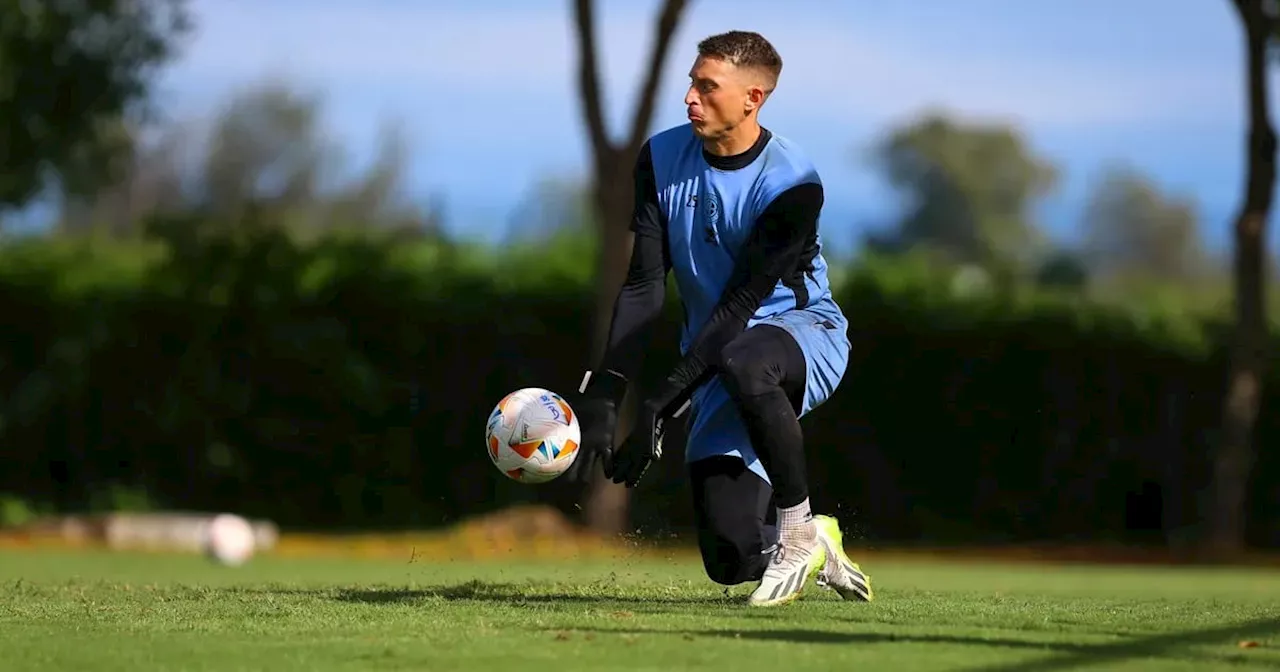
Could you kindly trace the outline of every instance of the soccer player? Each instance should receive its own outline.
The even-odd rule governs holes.
[[[825,196],[816,169],[795,144],[761,126],[757,114],[776,86],[783,62],[771,44],[756,32],[730,31],[701,41],[685,101],[690,122],[654,135],[645,144],[635,165],[634,246],[627,277],[615,303],[606,355],[596,370],[585,373],[576,406],[583,432],[582,450],[571,478],[583,479],[598,460],[611,481],[634,487],[650,463],[661,456],[662,424],[691,408],[686,458],[694,500],[700,550],[709,579],[724,585],[760,581],[748,603],[767,607],[796,599],[810,577],[849,600],[872,600],[869,578],[843,552],[840,527],[833,517],[811,515],[800,417],[828,399],[844,375],[850,347],[845,316],[832,298],[816,225]],[[633,433],[615,451],[613,436],[627,381],[635,377],[652,325],[663,307],[667,274],[674,271],[685,314],[681,343],[683,358],[657,391],[643,399]],[[767,525],[771,501],[776,510],[776,525]]]

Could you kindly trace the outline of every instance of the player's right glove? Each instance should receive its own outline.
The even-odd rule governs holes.
[[[641,404],[635,427],[624,443],[614,452],[612,461],[606,465],[605,475],[615,483],[624,484],[629,488],[634,488],[650,466],[662,457],[662,446],[664,435],[664,424],[667,420],[680,417],[690,406],[691,400],[689,391],[695,387],[700,376],[704,376],[709,369],[700,365],[700,359],[690,358],[678,365],[654,395],[649,397]]]
[[[577,414],[582,441],[578,456],[566,475],[570,482],[586,482],[593,476],[595,464],[610,465],[612,460],[617,419],[617,408],[625,396],[627,381],[622,375],[610,370],[596,372],[587,372],[572,407]]]

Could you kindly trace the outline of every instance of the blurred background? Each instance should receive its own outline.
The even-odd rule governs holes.
[[[1276,156],[1268,112],[1277,71],[1265,53],[1277,23],[1262,0],[790,2],[751,0],[365,0],[122,0],[101,3],[1,1],[0,21],[0,525],[18,526],[64,514],[226,510],[309,531],[437,528],[519,504],[539,504],[599,533],[678,539],[692,521],[678,450],[631,493],[614,486],[518,485],[493,469],[482,448],[483,420],[500,397],[520,386],[572,391],[594,359],[630,248],[626,231],[632,159],[648,134],[684,122],[683,94],[698,40],[728,29],[759,30],[786,61],[779,89],[763,111],[763,124],[805,147],[827,184],[822,233],[838,299],[852,319],[850,371],[835,398],[805,419],[816,507],[841,515],[851,542],[883,546],[1046,542],[1138,545],[1215,553],[1280,546],[1280,423],[1272,364],[1275,244],[1267,230]],[[667,316],[647,362],[649,379],[677,358],[678,296],[671,282]]]

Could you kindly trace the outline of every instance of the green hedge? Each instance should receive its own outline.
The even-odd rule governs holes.
[[[582,241],[500,254],[435,244],[332,237],[304,246],[270,230],[168,235],[168,242],[131,245],[37,241],[0,250],[0,305],[6,324],[0,346],[0,439],[4,455],[0,495],[54,511],[133,506],[231,508],[300,528],[431,526],[517,501],[543,500],[574,512],[581,493],[564,483],[532,488],[507,481],[490,466],[480,436],[491,404],[514,387],[535,385],[570,391],[581,375],[590,315],[590,246]],[[838,512],[857,532],[879,540],[944,542],[1045,539],[1142,540],[1195,535],[1217,422],[1224,368],[1212,326],[1170,311],[1141,314],[1086,305],[1069,296],[1009,291],[957,293],[950,274],[912,263],[868,262],[846,273],[838,297],[853,321],[851,370],[835,398],[805,420],[817,506]],[[655,535],[687,530],[690,517],[680,461],[673,455],[638,490],[633,513],[636,528]],[[1280,543],[1280,463],[1269,449],[1280,435],[1273,395],[1268,394],[1259,435],[1263,452],[1251,496],[1251,537],[1260,546]],[[674,361],[678,310],[674,300],[647,367],[651,375]]]

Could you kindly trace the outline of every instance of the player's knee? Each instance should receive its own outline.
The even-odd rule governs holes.
[[[760,523],[751,512],[744,510],[722,510],[711,514],[703,522],[699,530],[698,539],[705,572],[712,581],[724,585],[734,585],[758,579],[762,565],[762,552],[764,544],[763,531]]]
[[[700,537],[699,542],[705,573],[711,581],[722,585],[731,586],[758,579],[757,572],[759,549],[750,549],[750,544],[727,536],[722,531],[704,530]]]
[[[768,362],[752,346],[748,339],[738,338],[723,348],[719,364],[719,369],[722,380],[731,395],[738,398],[753,397],[768,393],[779,386],[778,377],[771,372]]]
[[[704,563],[704,568],[707,576],[712,582],[726,586],[735,586],[753,580],[745,570],[745,565],[741,563],[731,563],[718,560],[714,563]]]

